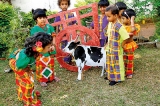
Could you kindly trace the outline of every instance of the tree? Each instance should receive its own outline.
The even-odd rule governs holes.
[[[11,0],[0,0],[2,2],[9,2],[7,3],[11,4]]]

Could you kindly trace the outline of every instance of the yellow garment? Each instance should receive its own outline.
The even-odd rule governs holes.
[[[133,32],[131,31],[131,27],[133,26],[125,26],[125,30],[126,29],[128,33],[134,33],[132,34],[137,35],[140,30],[140,25],[138,24],[133,25],[135,26],[136,30]]]

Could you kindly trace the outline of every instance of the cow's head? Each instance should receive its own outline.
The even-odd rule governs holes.
[[[75,40],[74,39],[73,41],[71,36],[71,41],[68,42],[66,46],[63,50],[65,52],[69,53],[73,53],[73,52],[77,46],[78,45],[80,44],[80,41],[77,42],[76,40],[78,39],[78,35]]]
[[[73,52],[80,43],[80,41],[76,42],[72,41],[69,41],[66,46],[63,50],[65,52],[69,53],[73,53]]]

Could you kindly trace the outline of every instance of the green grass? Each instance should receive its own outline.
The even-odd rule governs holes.
[[[135,73],[132,79],[125,80],[125,81],[114,86],[109,86],[107,81],[100,77],[101,72],[101,68],[92,68],[89,70],[84,72],[82,81],[76,81],[77,76],[77,72],[71,72],[64,69],[60,69],[58,62],[55,66],[55,70],[58,77],[62,80],[59,82],[52,82],[48,84],[48,87],[42,88],[36,81],[35,88],[40,91],[42,95],[41,99],[43,106],[159,106],[160,104],[160,50],[153,48],[140,48],[134,53],[136,54],[135,65],[134,67]],[[4,73],[3,69],[4,70],[7,66],[7,61],[0,61],[0,106],[22,106],[22,103],[17,100],[17,95],[16,90],[14,73]]]

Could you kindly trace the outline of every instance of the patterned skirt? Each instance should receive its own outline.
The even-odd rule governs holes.
[[[124,52],[130,52],[130,51],[134,52],[138,47],[138,44],[137,46],[136,42],[133,41],[124,45]]]
[[[10,59],[9,62],[9,64],[11,68],[15,73],[16,85],[17,87],[18,99],[23,102],[23,103],[27,105],[36,104],[38,102],[37,97],[34,91],[34,79],[33,81],[34,75],[31,69],[27,67],[28,68],[16,70],[16,60],[14,59]]]

